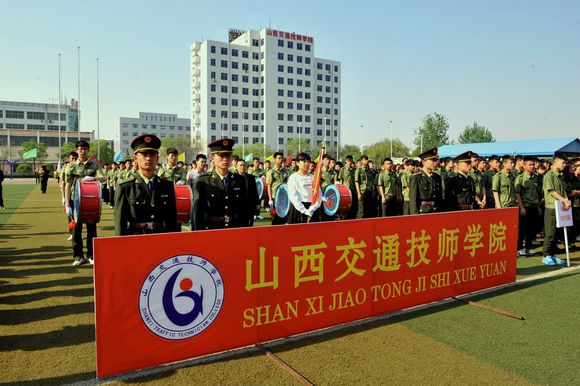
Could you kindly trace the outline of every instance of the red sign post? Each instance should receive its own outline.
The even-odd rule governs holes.
[[[95,239],[95,266],[97,373],[99,378],[242,347],[390,312],[515,281],[518,208],[503,209],[281,226]]]

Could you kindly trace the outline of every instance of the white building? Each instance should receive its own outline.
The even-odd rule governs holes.
[[[340,115],[341,91],[340,87],[341,71],[341,62],[314,57],[314,39],[310,36],[269,29],[244,31],[230,30],[229,42],[207,41],[192,43],[191,50],[192,135],[205,147],[207,143],[222,137],[230,137],[240,144],[264,143],[274,150],[285,150],[288,139],[296,138],[309,139],[311,144],[319,144],[325,137],[332,149],[340,145],[341,123]]]
[[[131,153],[130,145],[132,140],[136,137],[142,134],[153,134],[161,138],[179,136],[186,136],[191,139],[191,131],[190,120],[185,118],[179,118],[174,114],[140,112],[138,118],[124,117],[120,117],[115,124],[114,131],[114,149],[116,154],[120,151],[124,157]]]
[[[94,136],[92,131],[79,133],[77,102],[73,99],[70,105],[66,104],[61,105],[48,103],[35,103],[11,101],[0,101],[0,159],[15,160],[19,158],[17,153],[24,141],[34,140],[47,144],[48,162],[57,162],[59,147],[59,142],[62,146],[67,142],[75,142],[80,139],[90,141]]]

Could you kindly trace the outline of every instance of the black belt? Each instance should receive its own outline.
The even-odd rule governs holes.
[[[161,224],[153,222],[145,222],[143,223],[133,223],[132,222],[131,227],[141,229],[147,229],[152,230],[160,227],[162,225]]]
[[[468,210],[473,209],[473,204],[459,204],[458,203],[457,208],[463,210]]]
[[[208,216],[208,221],[211,222],[228,224],[228,223],[232,222],[233,218],[234,217],[226,216]]]
[[[420,205],[423,206],[428,206],[433,207],[435,206],[435,202],[433,201],[421,201]]]

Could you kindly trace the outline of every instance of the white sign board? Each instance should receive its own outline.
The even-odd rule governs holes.
[[[558,228],[567,227],[571,227],[573,224],[572,208],[571,207],[566,210],[564,208],[563,202],[557,200],[555,203],[556,209],[555,207],[556,213],[556,225]]]

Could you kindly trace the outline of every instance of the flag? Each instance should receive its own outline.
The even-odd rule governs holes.
[[[264,160],[266,161],[274,162],[275,159],[273,154],[271,155]]]
[[[88,159],[96,162],[102,167],[103,168],[105,167],[104,163],[99,160],[96,156],[92,156]]]
[[[293,159],[294,158],[290,155],[288,155],[285,160],[285,165],[288,166],[290,165]]]
[[[61,160],[59,157],[57,168],[57,172],[59,172],[60,173],[62,165],[61,164]]]
[[[316,168],[314,173],[313,184],[313,193],[312,204],[316,203],[318,198],[318,195],[321,183],[322,167],[322,162],[317,162]],[[325,149],[324,144],[323,146],[320,150],[318,155],[317,160],[322,160],[322,158],[324,154]]]
[[[22,156],[23,159],[37,158],[37,149],[35,148],[24,153]]]
[[[179,154],[177,158],[178,163],[179,162],[184,162],[185,164],[186,158],[186,154],[184,151],[183,153]]]
[[[249,154],[245,156],[244,161],[247,163],[249,163],[253,161],[253,153],[249,153]]]
[[[123,156],[121,151],[120,151],[115,155],[114,160],[116,162],[121,162],[123,160]]]

